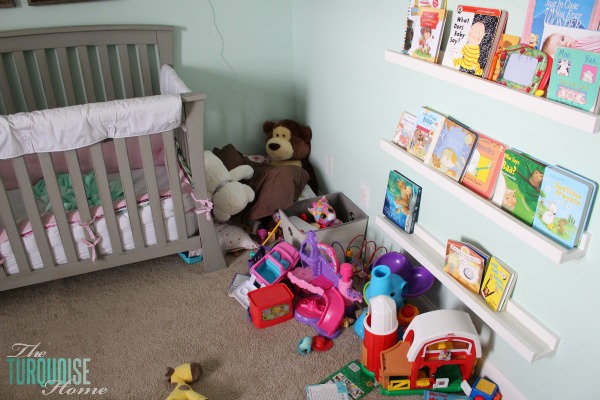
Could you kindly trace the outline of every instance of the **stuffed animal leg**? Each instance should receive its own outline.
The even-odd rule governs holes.
[[[194,391],[188,384],[193,383],[198,381],[202,375],[203,371],[201,365],[198,363],[186,363],[174,368],[168,368],[166,375],[170,379],[170,383],[175,386],[173,390],[166,400],[208,400],[208,398]]]

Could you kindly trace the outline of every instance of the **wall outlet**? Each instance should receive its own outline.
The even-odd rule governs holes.
[[[360,202],[361,206],[368,210],[369,206],[369,189],[368,185],[363,182],[361,182],[360,191]]]
[[[332,176],[333,172],[332,160],[332,156],[330,153],[326,153],[325,156],[325,164],[326,172],[328,176]]]

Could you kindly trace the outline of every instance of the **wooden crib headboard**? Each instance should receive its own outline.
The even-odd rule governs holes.
[[[32,29],[0,32],[0,115],[119,99],[146,96],[160,93],[158,75],[161,64],[173,65],[173,27],[152,25],[99,25]]]

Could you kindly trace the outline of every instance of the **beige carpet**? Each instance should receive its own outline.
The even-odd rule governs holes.
[[[330,351],[299,356],[296,350],[297,343],[302,337],[316,334],[314,330],[293,320],[265,329],[255,329],[240,303],[226,295],[229,285],[236,272],[247,272],[247,252],[237,257],[228,256],[229,269],[207,274],[202,273],[202,264],[187,265],[176,255],[0,293],[0,346],[2,357],[0,372],[0,399],[35,399],[82,398],[121,399],[165,399],[170,392],[164,376],[167,367],[191,361],[200,362],[204,368],[204,376],[191,387],[213,400],[256,399],[306,399],[305,386],[320,381],[350,361],[360,357],[361,342],[352,329],[343,331]],[[10,384],[7,356],[16,355],[18,343],[38,346],[41,358],[89,359],[87,379],[91,388],[108,388],[104,395],[71,396],[57,394],[43,395],[41,386]],[[372,399],[390,399],[375,391],[366,397]],[[403,399],[421,399],[421,396],[410,396]]]

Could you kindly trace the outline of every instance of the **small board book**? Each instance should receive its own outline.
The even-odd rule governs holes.
[[[598,100],[598,95],[600,88],[600,78],[598,74],[600,66],[600,54],[581,50],[573,48],[566,48],[560,47],[556,50],[555,57],[555,61],[550,78],[547,91],[547,98],[574,107],[590,112],[597,112],[599,103]]]
[[[598,11],[598,7],[595,0],[576,0],[562,1],[530,0],[529,8],[521,37],[524,43],[528,43],[533,47],[541,50],[542,38],[545,24],[572,27],[578,29],[584,29],[597,30],[600,22]]]
[[[393,142],[399,146],[405,149],[407,148],[412,137],[416,126],[416,116],[408,112],[404,111],[401,116],[400,120],[397,126]]]
[[[414,155],[423,161],[430,147],[439,133],[446,117],[442,114],[424,106],[421,106],[417,115],[415,131],[407,149],[408,152]]]
[[[580,29],[564,26],[551,25],[545,24],[540,47],[543,52],[554,58],[557,47],[567,47],[599,53],[600,51],[600,31],[585,29]]]
[[[595,197],[598,185],[588,179],[557,166],[548,166],[545,171],[542,186],[544,197],[540,197],[537,206],[533,223],[534,228],[567,248],[572,248],[577,246],[587,223]]]
[[[418,7],[418,18],[414,27],[414,38],[408,53],[412,57],[435,63],[437,60],[443,35],[446,15],[446,10],[442,8],[428,7]]]
[[[493,66],[490,70],[490,74],[488,77],[489,80],[496,81],[498,77],[500,70],[500,60],[495,58],[499,55],[500,51],[501,52],[509,47],[519,45],[520,43],[520,38],[519,36],[503,33],[498,44],[496,51],[492,60],[496,60]]]
[[[418,44],[418,38],[420,31],[415,27],[419,26],[419,7],[431,7],[445,10],[446,6],[446,0],[408,0],[408,11],[404,39],[403,54],[409,54],[414,42]]]
[[[444,270],[455,278],[458,282],[471,291],[477,294],[479,293],[486,261],[481,255],[470,246],[461,242],[452,240],[448,240],[447,244],[445,260]]]
[[[493,256],[488,265],[483,278],[480,294],[491,308],[496,311],[501,311],[505,309],[507,300],[511,296],[517,276],[515,271]]]
[[[306,389],[307,395],[307,400],[347,400],[350,398],[344,382],[336,382],[334,383],[330,383],[311,385],[307,385]]]
[[[498,179],[492,202],[530,226],[532,225],[539,197],[546,164],[539,160],[534,159],[515,149],[506,149],[501,173]]]
[[[469,396],[462,395],[450,393],[434,392],[435,391],[423,390],[423,400],[472,400],[473,398]]]
[[[414,232],[414,226],[418,219],[419,208],[422,190],[420,186],[416,184],[405,176],[397,171],[390,171],[384,202],[383,210],[383,214],[391,220],[402,229],[409,234]]]
[[[426,164],[433,166],[434,168],[458,182],[462,179],[467,163],[476,144],[478,139],[478,134],[454,120],[450,118],[446,118],[443,123],[441,131],[435,140],[424,160]]]
[[[481,196],[487,199],[491,198],[504,161],[504,153],[507,147],[502,143],[485,135],[479,133],[479,139],[468,163],[462,184]]]
[[[360,400],[367,396],[375,387],[375,381],[374,377],[367,375],[360,366],[360,361],[355,360],[350,362],[323,380],[321,383],[332,383],[341,382],[345,384],[350,400]]]
[[[503,10],[473,6],[459,5],[453,15],[450,33],[443,58],[442,65],[470,74],[487,78],[493,65],[492,60],[498,47],[498,43],[505,28],[508,14]]]

